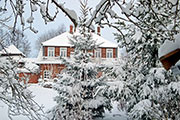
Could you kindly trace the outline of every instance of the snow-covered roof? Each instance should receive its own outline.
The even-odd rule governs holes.
[[[43,46],[72,46],[72,43],[71,45],[69,39],[74,35],[68,32],[66,32],[49,40],[42,43]],[[117,48],[118,46],[116,43],[109,41],[98,35],[94,33],[92,33],[92,36],[94,40],[98,40],[96,41],[98,45],[99,44],[101,45],[98,47],[106,47],[113,48]]]
[[[24,62],[25,64],[22,68],[18,68],[18,72],[29,73],[38,73],[39,71],[39,66],[37,65],[36,64],[37,59],[35,58],[23,58],[18,61],[20,62]]]
[[[21,55],[25,56],[22,52],[13,45],[8,46],[10,47],[5,48],[5,50],[0,51],[0,54],[14,54]]]
[[[41,59],[43,60],[36,61],[36,64],[62,64],[63,63],[62,60],[45,60]]]
[[[159,49],[159,53],[157,54],[159,54],[159,58],[175,50],[180,48],[180,34],[177,34],[175,37],[175,41],[171,41],[167,40],[161,45]]]
[[[38,59],[36,58],[22,58],[18,61],[21,62],[29,62],[36,63],[37,60],[38,62]]]
[[[19,68],[17,69],[20,74],[21,72],[24,73],[38,73],[39,71],[39,66],[33,63],[25,63],[25,66],[23,68]]]

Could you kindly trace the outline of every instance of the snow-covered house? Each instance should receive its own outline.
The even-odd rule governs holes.
[[[4,49],[0,51],[0,60],[6,60],[4,61],[12,59],[14,61],[16,61],[17,65],[17,72],[20,80],[22,80],[26,83],[37,83],[39,78],[39,66],[35,63],[36,59],[29,58],[25,58],[25,55],[18,49],[13,45],[8,46],[10,47],[4,48]]]
[[[38,83],[38,80],[40,76],[40,71],[39,67],[36,63],[36,60],[38,59],[34,58],[23,58],[19,60],[19,65],[17,70],[20,78],[22,80],[26,83]]]
[[[70,40],[69,40],[73,35],[74,34],[78,34],[78,32],[74,32],[73,34],[73,26],[70,26],[70,31],[66,32],[47,41],[43,42],[41,48],[39,52],[37,64],[40,66],[40,70],[41,70],[40,74],[43,80],[44,79],[51,79],[56,77],[56,75],[60,73],[65,67],[64,63],[63,65],[62,62],[62,57],[69,58],[71,57],[71,54],[74,50],[73,46],[70,44]],[[100,44],[98,49],[97,50],[93,50],[91,51],[93,54],[93,61],[99,63],[104,62],[108,60],[112,62],[113,61],[115,61],[118,57],[118,46],[117,44],[107,40],[102,37],[101,36],[100,31],[100,27],[98,27],[97,30],[97,34],[93,32],[92,31],[92,36],[95,41],[96,39],[96,43],[99,44]]]
[[[161,62],[166,70],[167,70],[171,69],[174,74],[177,75],[175,74],[180,74],[180,34],[179,34],[175,36],[175,41],[165,41],[163,45],[160,47],[159,52],[159,57]]]

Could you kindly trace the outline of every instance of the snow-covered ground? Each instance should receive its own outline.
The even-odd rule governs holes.
[[[57,95],[56,91],[53,90],[48,88],[44,88],[36,84],[37,85],[31,85],[29,88],[33,93],[35,96],[35,98],[34,98],[37,103],[39,103],[39,105],[43,105],[44,106],[43,110],[46,111],[49,109],[50,109],[56,104],[53,100],[53,98]],[[104,116],[103,120],[127,120],[127,118],[124,112],[120,112],[117,108],[117,104],[114,104],[114,109],[110,112],[106,111],[105,118]],[[10,120],[7,113],[8,109],[6,105],[1,101],[0,102],[0,120]],[[26,117],[22,116],[17,116],[13,117],[13,120],[29,120]],[[102,118],[98,118],[100,119],[96,119],[98,120],[102,120]]]

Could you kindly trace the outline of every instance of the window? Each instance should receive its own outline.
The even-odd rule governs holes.
[[[101,49],[96,49],[95,52],[95,58],[101,58]]]
[[[67,48],[60,48],[60,56],[63,57],[67,57]]]
[[[54,47],[48,47],[48,57],[54,57],[54,53],[55,53]]]
[[[45,70],[44,73],[44,78],[45,78],[49,79],[50,77],[50,71],[49,70]]]
[[[113,58],[113,49],[106,49],[106,58]]]

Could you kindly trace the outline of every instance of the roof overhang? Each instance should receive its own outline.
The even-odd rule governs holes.
[[[180,59],[180,49],[177,49],[173,51],[168,53],[168,54],[165,55],[160,58],[161,63],[162,63],[164,68],[167,70],[168,70],[177,63]]]

